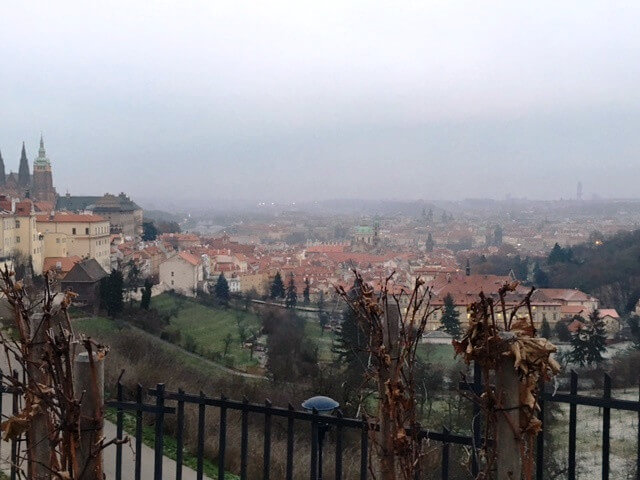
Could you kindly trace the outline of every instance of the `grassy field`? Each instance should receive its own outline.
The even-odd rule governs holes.
[[[238,322],[243,325],[247,332],[257,332],[261,329],[258,317],[254,313],[230,308],[215,308],[202,305],[190,299],[180,299],[168,294],[162,294],[152,299],[152,307],[161,312],[168,312],[175,310],[178,314],[170,319],[170,328],[180,332],[181,336],[179,343],[182,347],[189,347],[188,342],[195,345],[195,351],[208,357],[216,353],[223,355],[225,348],[225,338],[230,335],[232,339],[228,349],[227,358],[231,360],[233,368],[243,369],[250,367],[255,367],[258,363],[255,358],[251,358],[249,349],[242,348],[240,343]]]
[[[305,320],[305,332],[306,336],[318,345],[318,358],[320,362],[331,362],[333,359],[332,346],[334,337],[334,333],[331,331],[324,331],[323,333],[318,321]]]
[[[453,346],[448,344],[427,344],[421,343],[417,349],[417,356],[426,363],[442,365],[448,367],[455,365],[459,360],[455,359]]]

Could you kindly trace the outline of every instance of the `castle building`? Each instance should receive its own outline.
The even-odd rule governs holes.
[[[0,152],[0,194],[12,197],[29,198],[37,202],[47,202],[54,206],[57,196],[55,188],[53,187],[51,163],[46,154],[43,139],[41,135],[38,156],[34,161],[34,165],[33,174],[31,174],[25,146],[23,141],[18,173],[11,172],[6,175],[4,161]]]
[[[95,196],[72,196],[68,194],[57,198],[57,202],[55,206],[56,211],[65,211],[79,213],[84,213],[89,212],[101,216],[109,221],[112,234],[122,234],[129,237],[134,237],[142,235],[143,210],[123,192],[116,196],[108,193],[101,197]]]

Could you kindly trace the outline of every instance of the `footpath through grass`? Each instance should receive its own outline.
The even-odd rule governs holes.
[[[177,458],[177,439],[165,434],[163,437],[163,451],[165,456],[175,461]],[[151,448],[155,448],[155,431],[154,427],[143,423],[142,430],[142,443]],[[136,423],[135,415],[123,411],[123,428],[126,433],[131,436],[135,435]],[[203,458],[203,472],[205,476],[214,479],[218,479],[218,464],[207,458]],[[183,465],[195,470],[197,469],[197,456],[184,447],[183,452]],[[105,418],[115,424],[117,421],[117,409],[110,407],[105,410]],[[231,480],[238,480],[239,477],[226,471],[223,478]]]
[[[247,335],[260,332],[260,322],[255,313],[239,309],[205,306],[192,299],[182,298],[168,294],[162,294],[153,298],[151,306],[162,313],[176,312],[176,316],[171,317],[169,329],[180,332],[179,345],[213,360],[219,359],[220,362],[237,369],[244,369],[257,366],[258,362],[255,358],[251,358],[250,350],[241,346],[240,330],[243,329]],[[227,350],[227,355],[223,356],[225,349],[225,341],[228,337],[232,338]]]

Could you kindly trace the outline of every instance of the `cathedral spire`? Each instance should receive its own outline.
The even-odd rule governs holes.
[[[25,143],[23,142],[21,155],[18,174],[18,185],[21,187],[28,187],[31,181],[29,166],[25,147]]]
[[[1,152],[0,153],[0,186],[4,186],[6,181],[5,169],[4,160],[3,160]]]
[[[34,161],[34,170],[35,172],[35,167],[50,166],[50,162],[46,155],[46,151],[44,145],[43,136],[41,132],[40,145],[39,149],[38,156]]]

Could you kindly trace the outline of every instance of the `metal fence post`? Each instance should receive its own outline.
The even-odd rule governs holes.
[[[163,451],[164,443],[163,439],[164,431],[164,402],[165,384],[159,383],[156,387],[155,438],[154,480],[162,480],[163,476]]]

